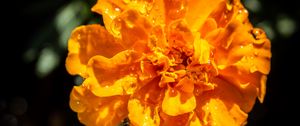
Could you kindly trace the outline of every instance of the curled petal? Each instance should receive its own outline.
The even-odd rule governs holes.
[[[193,111],[194,108],[195,110],[196,104],[196,100],[193,94],[180,92],[170,87],[166,90],[165,95],[165,96],[162,102],[162,111],[167,114],[173,116],[175,116],[186,113]]]
[[[103,21],[108,32],[115,36],[117,36],[118,35],[114,32],[113,31],[115,26],[116,25],[112,23],[114,19],[122,13],[123,9],[120,5],[113,3],[112,0],[98,0],[96,4],[93,6],[92,11],[96,12],[103,15]],[[113,0],[118,2],[116,3],[118,3],[122,2],[119,0]]]
[[[89,77],[85,80],[84,84],[90,86],[91,89],[94,94],[98,96],[104,96],[102,97],[110,96],[126,94],[132,94],[134,91],[139,85],[137,84],[138,82],[138,77],[136,74],[137,71],[140,71],[140,68],[137,62],[140,56],[136,52],[127,50],[119,53],[113,57],[109,59],[105,57],[101,56],[94,56],[89,62],[88,67],[88,71]]]
[[[79,75],[85,74],[86,66],[90,58],[96,55],[99,55],[110,58],[120,51],[124,50],[123,49],[121,45],[113,38],[113,36],[108,33],[102,26],[98,25],[88,25],[86,26],[82,26],[77,28],[73,31],[68,43],[68,48],[69,52],[68,56],[66,60],[66,67],[69,73],[72,74],[81,74]]]
[[[216,29],[217,29],[217,21],[216,23],[215,19],[211,18],[210,18],[206,19],[206,20],[200,30],[201,36],[201,37],[205,38],[207,34],[211,32]]]

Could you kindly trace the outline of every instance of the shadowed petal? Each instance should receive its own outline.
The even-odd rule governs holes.
[[[85,68],[90,58],[96,55],[99,55],[110,58],[111,57],[118,53],[118,52],[123,50],[122,46],[118,43],[116,39],[112,38],[114,37],[108,33],[102,26],[98,25],[89,25],[85,26],[82,26],[77,28],[73,31],[71,36],[69,40],[68,47],[69,52],[68,56],[66,60],[66,67],[67,69],[70,74],[77,74],[84,75],[85,73],[86,68]]]

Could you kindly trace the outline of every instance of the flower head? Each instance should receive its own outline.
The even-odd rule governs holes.
[[[140,126],[144,125],[155,126],[187,126],[214,125],[218,126],[245,125],[247,118],[247,114],[252,108],[257,97],[262,103],[265,95],[267,74],[270,70],[270,43],[263,30],[252,27],[248,19],[248,13],[239,0],[99,0],[91,10],[103,15],[105,27],[96,24],[78,27],[73,31],[68,44],[69,53],[66,62],[66,67],[69,73],[73,75],[77,74],[84,78],[83,85],[73,87],[70,98],[70,106],[78,115],[79,120],[86,125],[95,125],[114,126],[121,122],[124,118],[128,117],[132,126]]]

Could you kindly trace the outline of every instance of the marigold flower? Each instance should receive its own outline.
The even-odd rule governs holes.
[[[262,103],[265,95],[267,74],[270,70],[270,42],[263,30],[253,27],[248,19],[248,13],[239,0],[106,0],[99,0],[91,10],[103,15],[105,27],[96,24],[92,25],[80,26],[73,31],[68,44],[69,53],[65,63],[69,74],[82,76],[85,80],[81,86],[75,86],[71,92],[70,103],[72,110],[78,113],[78,118],[83,124],[91,126],[114,126],[120,123],[124,118],[128,117],[132,126],[211,126],[237,126],[246,124],[247,114],[252,108],[257,97]]]

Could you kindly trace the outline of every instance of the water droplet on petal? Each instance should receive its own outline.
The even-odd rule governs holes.
[[[266,35],[265,35],[263,30],[258,28],[254,28],[251,32],[254,38],[257,40],[261,39],[266,38]]]
[[[248,21],[248,16],[249,14],[247,10],[243,8],[244,9],[240,9],[239,8],[238,13],[236,17],[236,18],[242,22],[246,21],[247,19]]]
[[[80,40],[81,38],[81,34],[78,34],[77,36],[77,40]]]
[[[177,19],[183,17],[185,15],[186,11],[187,2],[184,0],[182,1],[178,1],[177,3],[177,1],[173,3],[172,2],[172,6],[168,12],[168,16],[172,19]]]
[[[121,11],[120,8],[116,7],[115,10],[115,11],[120,12]]]
[[[73,111],[75,111],[79,113],[85,111],[86,107],[83,102],[79,101],[81,100],[76,100],[72,99],[71,98],[70,105]]]
[[[173,97],[177,95],[177,91],[175,89],[171,88],[169,94],[172,98]]]

